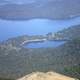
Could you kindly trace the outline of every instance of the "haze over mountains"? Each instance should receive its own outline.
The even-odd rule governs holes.
[[[25,1],[27,0],[0,0],[0,18],[3,19],[18,20],[22,20],[34,18],[42,18],[57,19],[64,19],[73,17],[78,16],[80,15],[80,0],[33,0],[27,1],[29,0]]]

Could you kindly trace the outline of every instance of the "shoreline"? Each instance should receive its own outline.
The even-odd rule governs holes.
[[[51,41],[69,41],[71,40],[63,39],[57,39],[59,40],[55,39],[54,40],[42,39],[34,39],[32,40],[28,40],[24,41],[19,45],[23,46],[22,45],[34,42],[38,42]]]
[[[48,39],[35,39],[31,40],[27,40],[22,42],[21,45],[23,45],[27,43],[36,42],[48,41],[46,40]]]

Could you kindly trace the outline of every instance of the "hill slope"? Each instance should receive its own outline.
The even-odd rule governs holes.
[[[30,49],[24,48],[20,46],[16,46],[9,43],[10,44],[1,44],[0,47],[0,77],[18,78],[19,78],[28,74],[32,72],[39,71],[43,72],[50,71],[54,71],[59,73],[66,74],[66,75],[75,77],[79,78],[80,76],[80,74],[79,74],[72,72],[65,72],[65,68],[68,68],[74,66],[79,66],[80,64],[80,37],[78,37],[71,40],[72,41],[64,42],[66,43],[58,47],[54,48],[44,48]],[[75,29],[77,28],[79,31],[79,27],[78,29],[75,25]],[[77,30],[73,31],[76,32],[76,31]],[[76,36],[75,34],[74,38]],[[78,33],[79,35],[79,32]]]

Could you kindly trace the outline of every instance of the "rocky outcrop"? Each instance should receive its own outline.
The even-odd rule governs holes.
[[[49,72],[45,73],[41,72],[36,72],[32,73],[23,77],[19,79],[16,80],[79,80],[74,78],[73,78],[62,75],[54,72]]]

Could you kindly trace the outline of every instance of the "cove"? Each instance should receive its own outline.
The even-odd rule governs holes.
[[[45,40],[47,41],[36,42],[32,42],[24,44],[23,47],[28,48],[55,48],[65,43],[65,41],[55,41]]]

